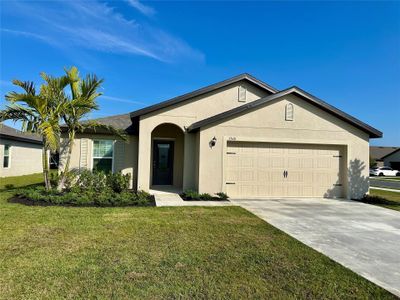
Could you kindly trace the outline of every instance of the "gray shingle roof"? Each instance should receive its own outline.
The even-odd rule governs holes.
[[[42,144],[42,139],[39,135],[20,131],[16,129],[1,123],[0,124],[0,137],[5,139],[21,141],[29,143],[40,144]]]
[[[133,133],[133,128],[132,121],[130,117],[129,113],[126,114],[114,115],[106,117],[94,119],[89,120],[91,121],[95,121],[102,124],[112,126],[117,129],[119,129],[123,130],[128,133]],[[102,133],[106,134],[109,132],[102,130],[98,129],[100,130],[96,130],[96,133]],[[61,127],[62,131],[65,131],[66,127],[67,126],[63,125]],[[82,121],[83,124],[86,121]]]
[[[381,159],[386,156],[400,149],[400,147],[392,147],[374,146],[370,146],[370,157],[374,159]]]

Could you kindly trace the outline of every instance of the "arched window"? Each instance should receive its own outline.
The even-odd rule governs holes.
[[[288,121],[293,121],[294,119],[294,107],[292,103],[288,103],[285,108],[285,120]]]

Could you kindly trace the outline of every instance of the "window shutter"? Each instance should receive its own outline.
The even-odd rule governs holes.
[[[123,141],[116,141],[114,145],[114,172],[118,172],[123,170],[125,166],[124,167],[125,153],[125,142]]]
[[[80,148],[80,169],[89,169],[89,165],[88,161],[89,155],[89,139],[85,138],[83,138],[81,139]]]
[[[241,86],[239,86],[238,91],[238,101],[241,102],[246,102],[247,91],[245,87]]]

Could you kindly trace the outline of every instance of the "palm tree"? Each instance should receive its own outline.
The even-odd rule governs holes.
[[[40,74],[45,83],[41,85],[39,93],[37,93],[33,82],[16,80],[13,80],[13,84],[23,89],[24,93],[18,93],[13,91],[8,93],[5,97],[10,103],[4,110],[0,111],[0,121],[8,120],[19,121],[23,122],[21,130],[41,134],[43,142],[42,159],[44,180],[46,189],[49,190],[51,186],[49,175],[49,167],[48,152],[57,150],[59,144],[60,130],[59,121],[64,109],[65,98],[64,89],[69,82],[67,76],[57,77],[59,78],[49,76],[45,73]]]
[[[114,127],[102,124],[95,121],[83,121],[91,111],[99,109],[96,102],[97,98],[103,94],[97,91],[103,82],[103,79],[99,79],[94,75],[89,74],[83,79],[79,77],[79,72],[76,67],[72,67],[68,70],[65,70],[71,92],[71,96],[66,98],[63,115],[62,117],[67,131],[68,137],[66,145],[67,150],[65,163],[64,163],[57,189],[63,190],[69,169],[71,156],[74,144],[74,140],[77,133],[81,133],[89,129],[95,131],[99,129],[104,129],[113,134],[125,140],[126,137],[123,131],[115,129]]]

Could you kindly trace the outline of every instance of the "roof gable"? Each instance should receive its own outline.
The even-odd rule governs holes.
[[[382,137],[382,132],[355,118],[318,98],[306,92],[295,86],[252,102],[213,116],[194,123],[187,128],[189,132],[198,130],[202,127],[222,120],[231,117],[233,117],[241,113],[246,113],[258,108],[267,103],[286,95],[292,94],[296,95],[319,108],[332,114],[340,119],[345,121],[367,133],[373,138]]]
[[[375,146],[370,146],[370,157],[376,159],[382,159],[385,157],[390,155],[396,151],[400,149],[400,147],[393,147]]]
[[[216,90],[240,81],[244,80],[253,84],[265,90],[271,94],[273,94],[279,91],[263,82],[252,76],[250,74],[244,73],[226,80],[207,86],[186,94],[158,103],[130,113],[131,119],[171,106],[193,98]]]
[[[400,151],[400,148],[397,149],[389,153],[382,157],[382,159],[384,159]]]

